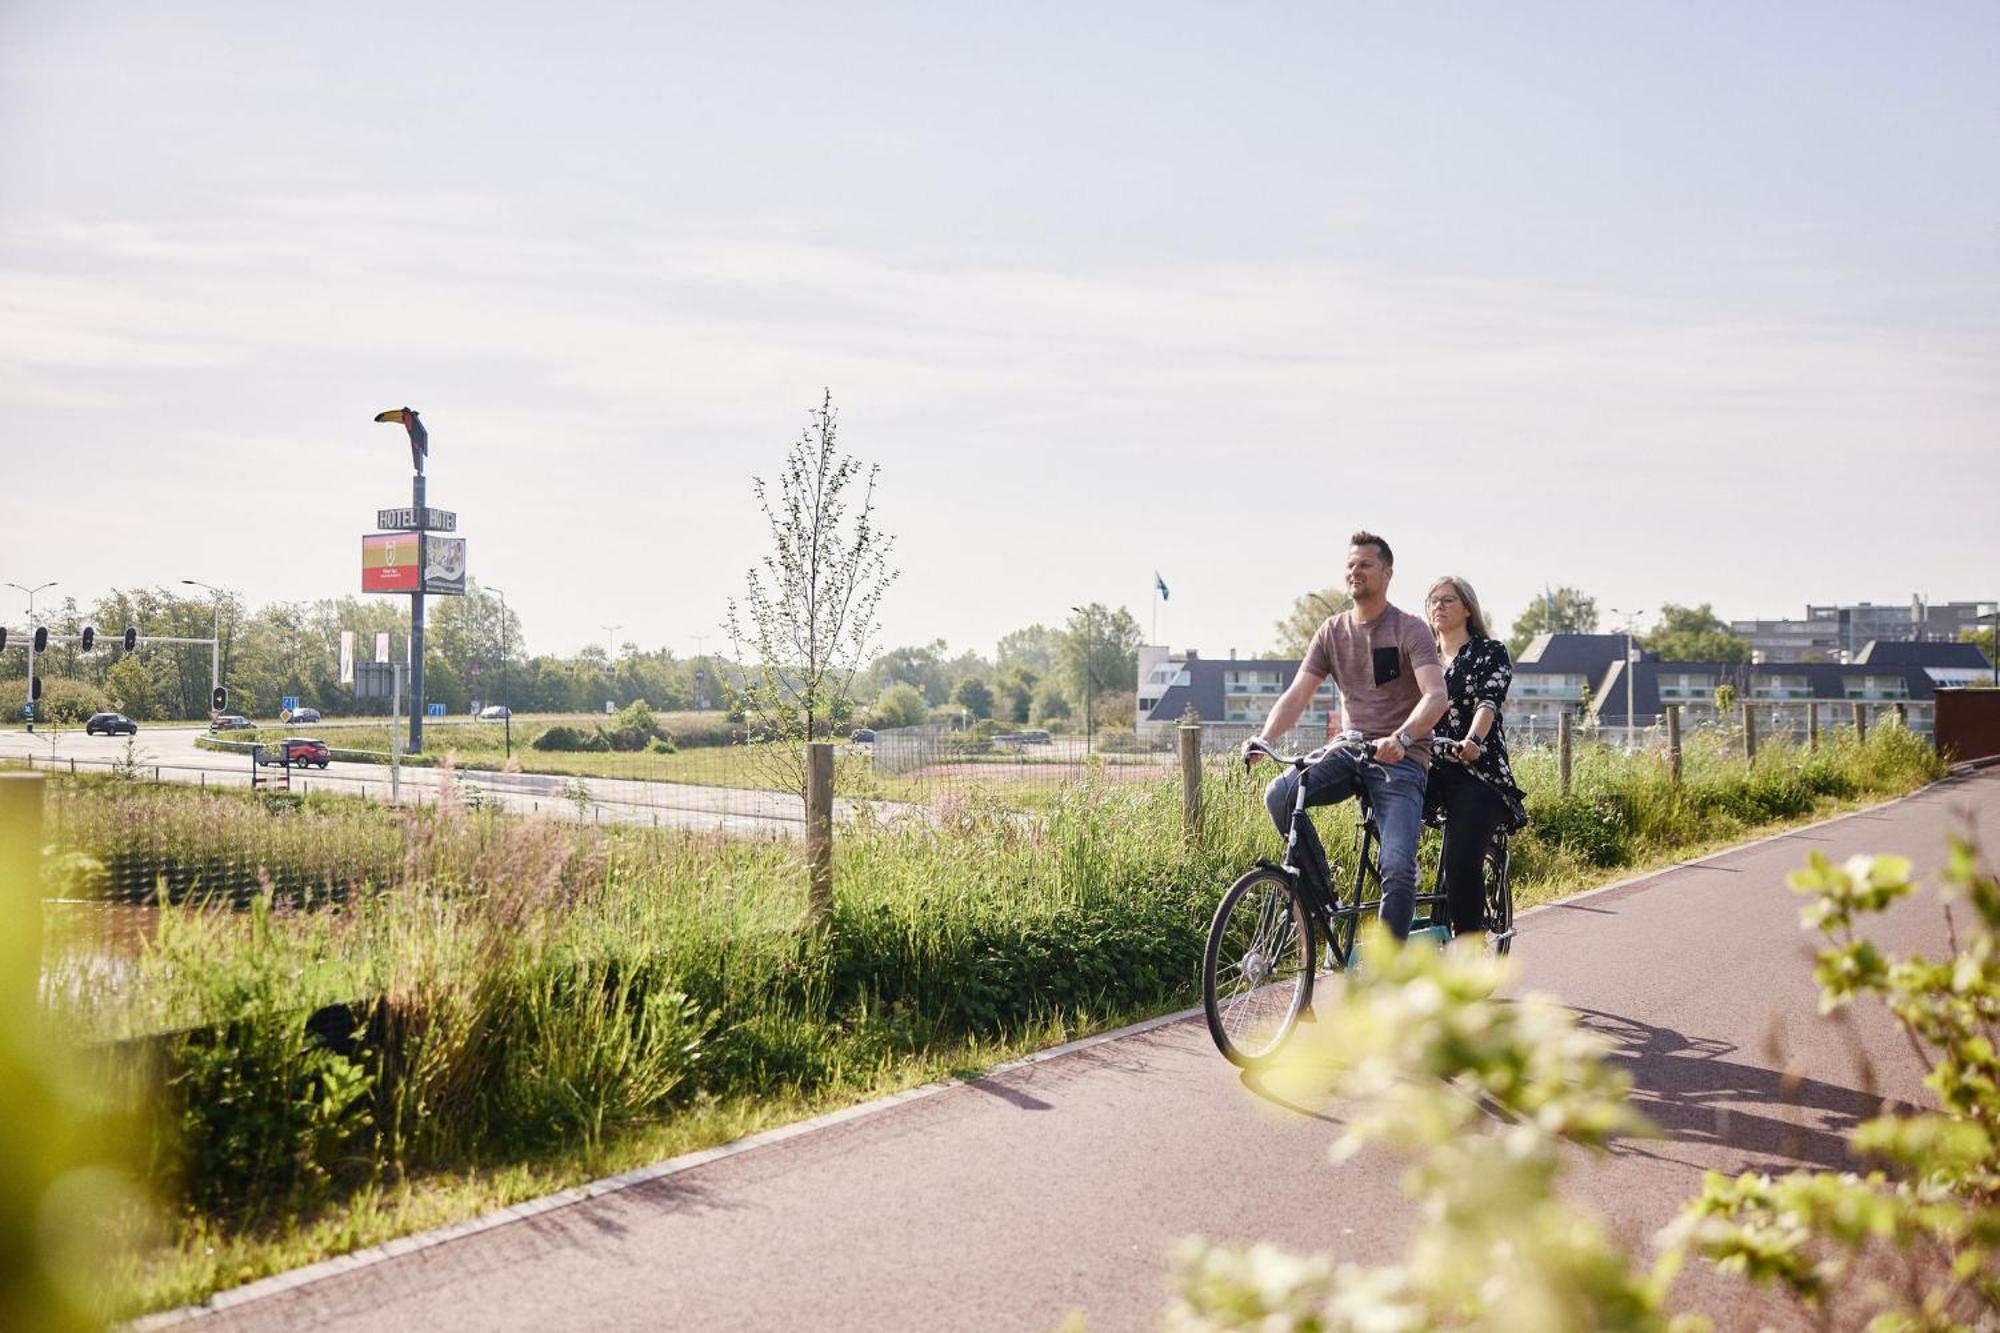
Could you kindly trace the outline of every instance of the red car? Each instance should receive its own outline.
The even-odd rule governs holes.
[[[295,766],[315,765],[324,770],[330,764],[330,752],[325,742],[314,738],[286,738],[277,745],[261,746],[258,753],[258,762],[269,765],[288,764]]]

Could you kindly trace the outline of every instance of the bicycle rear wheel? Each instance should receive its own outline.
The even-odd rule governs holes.
[[[1288,1038],[1310,998],[1314,978],[1312,917],[1291,879],[1278,869],[1260,868],[1243,876],[1228,890],[1215,912],[1205,949],[1202,974],[1204,1012],[1217,1048],[1233,1063],[1247,1068],[1275,1053]]]
[[[1491,946],[1497,954],[1504,955],[1510,952],[1513,935],[1513,902],[1511,892],[1509,851],[1504,839],[1496,839],[1489,847],[1484,861],[1485,913]]]

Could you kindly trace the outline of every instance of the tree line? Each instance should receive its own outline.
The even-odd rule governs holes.
[[[1081,726],[1085,697],[1099,727],[1127,726],[1133,718],[1140,626],[1129,610],[1093,604],[1075,609],[1058,625],[1036,623],[1002,634],[991,653],[952,649],[943,638],[881,650],[853,677],[843,718],[856,725],[902,726],[953,717],[1056,730]],[[406,654],[409,612],[405,601],[351,596],[250,607],[239,594],[187,597],[166,588],[117,589],[86,605],[69,599],[43,618],[53,634],[74,636],[90,623],[111,643],[127,623],[149,636],[206,639],[219,622],[223,679],[231,689],[231,711],[268,716],[289,696],[330,716],[385,714],[388,701],[356,701],[338,676],[341,631],[353,630],[358,660],[373,660],[377,633],[389,634],[393,659]],[[474,581],[464,597],[435,599],[427,628],[427,699],[461,713],[474,702],[503,702],[521,712],[597,712],[642,700],[661,711],[731,710],[744,677],[740,665],[721,653],[689,656],[627,642],[614,654],[595,642],[571,654],[527,653],[520,617]],[[73,643],[56,643],[39,661],[43,680],[73,680],[139,720],[199,718],[208,710],[211,662],[206,644],[144,645],[132,654],[105,647],[86,655]],[[1669,607],[1638,643],[1668,660],[1747,662],[1750,647],[1703,605]],[[1601,623],[1594,598],[1563,586],[1518,614],[1506,639],[1516,655],[1541,632],[1597,632]],[[1325,587],[1299,596],[1275,627],[1274,658],[1298,659],[1321,621],[1349,605],[1344,591]],[[21,680],[25,653],[0,654],[0,679]]]

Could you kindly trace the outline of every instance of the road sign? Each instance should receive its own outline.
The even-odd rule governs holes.
[[[443,718],[446,714],[446,705],[439,703],[431,703],[426,706],[426,715],[435,718]]]
[[[420,511],[412,507],[378,509],[376,527],[388,531],[412,531],[425,530],[441,532],[455,532],[457,524],[457,513],[426,506]]]
[[[282,699],[281,704],[281,709],[287,712],[292,712],[297,710],[299,706],[299,699],[295,696],[287,696]]]

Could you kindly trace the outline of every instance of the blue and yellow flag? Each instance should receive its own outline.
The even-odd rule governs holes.
[[[1155,584],[1157,592],[1162,600],[1169,600],[1169,589],[1156,569],[1155,576]]]

